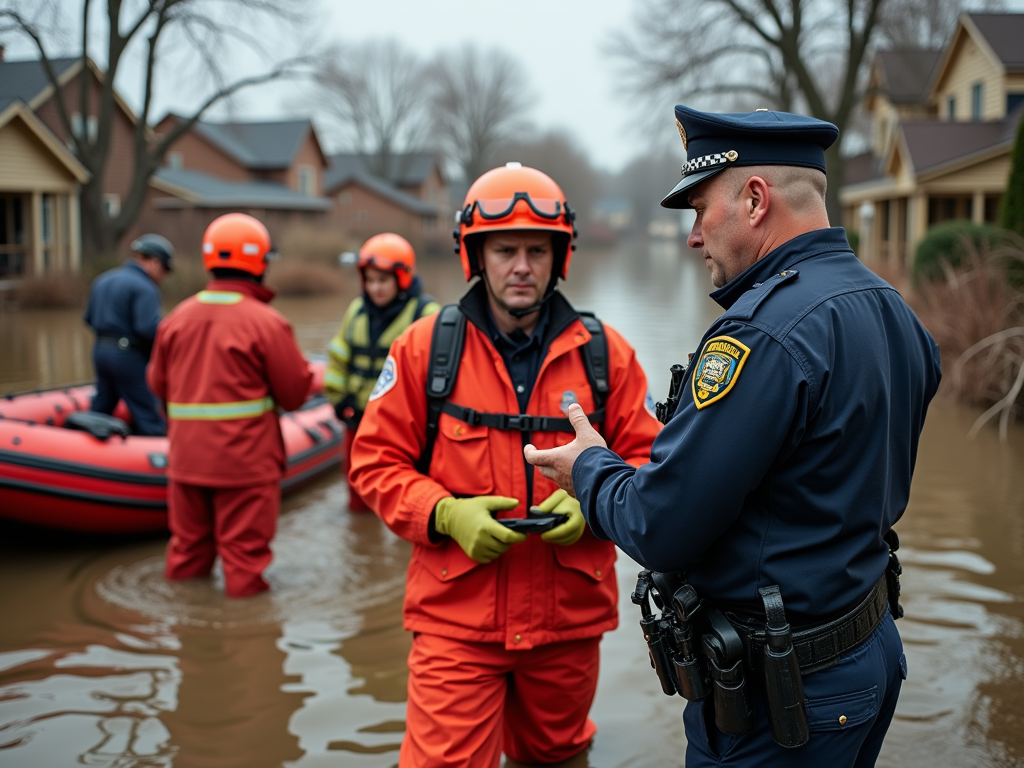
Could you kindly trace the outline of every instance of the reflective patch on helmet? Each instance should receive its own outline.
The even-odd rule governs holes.
[[[560,405],[560,409],[563,413],[567,413],[569,406],[578,402],[576,394],[572,390],[568,390],[563,393]]]
[[[656,411],[656,402],[653,397],[649,390],[648,390],[646,394],[644,404],[645,408],[652,417],[657,418]]]
[[[737,340],[727,336],[719,336],[708,340],[701,352],[691,383],[693,398],[697,408],[701,409],[721,399],[733,388],[750,353],[750,349]]]
[[[250,255],[259,255],[260,249],[259,245],[254,243],[243,243],[242,250],[243,254]]]
[[[203,245],[203,253],[213,253],[213,246],[212,242],[205,242]]]
[[[382,370],[368,400],[370,401],[376,400],[385,394],[393,388],[397,382],[397,373],[395,359],[389,355],[386,359]]]

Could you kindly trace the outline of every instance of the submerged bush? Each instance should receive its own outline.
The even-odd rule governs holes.
[[[53,273],[44,275],[20,278],[17,285],[14,289],[12,298],[17,307],[24,309],[60,309],[84,307],[88,295],[89,281],[85,276],[75,273]]]
[[[917,246],[914,262],[914,279],[918,282],[943,278],[947,268],[957,269],[973,252],[1000,249],[1012,243],[1012,233],[990,224],[980,224],[964,221],[953,221],[933,226]]]

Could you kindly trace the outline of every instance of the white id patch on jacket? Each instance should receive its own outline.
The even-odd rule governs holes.
[[[397,382],[397,370],[395,360],[390,354],[386,359],[384,365],[376,383],[367,401],[372,401],[378,399],[392,389]]]

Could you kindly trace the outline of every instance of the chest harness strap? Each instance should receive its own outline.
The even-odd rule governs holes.
[[[542,431],[574,432],[568,417],[558,417],[484,412],[448,402],[456,381],[464,343],[467,319],[458,305],[447,305],[441,309],[433,331],[426,384],[428,407],[425,447],[416,465],[421,474],[427,474],[438,432],[440,414],[445,413],[467,423],[505,431],[533,432]],[[593,314],[580,312],[580,318],[592,337],[580,350],[596,407],[587,417],[591,423],[602,423],[605,417],[604,403],[609,390],[608,375],[608,351],[607,340],[602,323]]]

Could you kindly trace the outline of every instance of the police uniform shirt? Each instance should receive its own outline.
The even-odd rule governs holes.
[[[92,286],[84,321],[95,330],[97,336],[116,337],[127,337],[134,341],[149,344],[153,341],[160,318],[161,296],[158,286],[136,262],[130,261],[122,267],[108,271],[97,278]]]
[[[888,549],[882,537],[906,509],[918,441],[927,406],[940,380],[938,348],[896,291],[857,261],[841,228],[808,232],[780,246],[711,295],[727,311],[708,329],[690,365],[680,408],[654,442],[650,463],[634,469],[607,449],[592,448],[582,453],[573,466],[573,481],[586,519],[597,537],[610,538],[639,563],[656,571],[686,571],[697,592],[728,608],[758,610],[757,588],[779,583],[794,626],[838,613],[864,595],[884,572]]]

